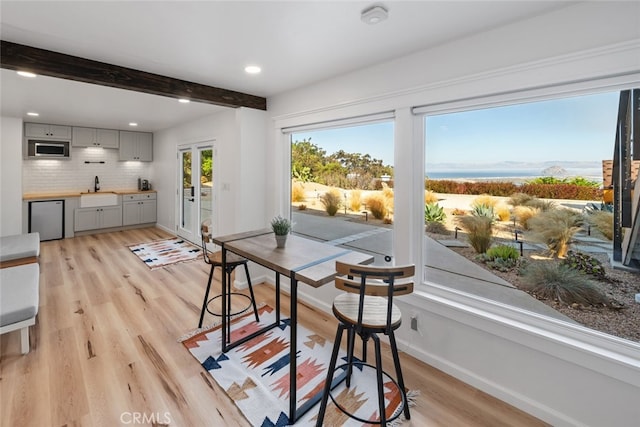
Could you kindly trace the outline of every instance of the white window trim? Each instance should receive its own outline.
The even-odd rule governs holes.
[[[452,309],[458,312],[454,320],[504,337],[520,343],[538,351],[542,351],[588,369],[604,373],[621,381],[640,386],[640,344],[579,325],[552,318],[438,284],[423,280],[422,284],[416,286],[415,297],[406,305],[424,310],[426,306],[430,311],[450,317]],[[479,97],[474,97],[412,108],[415,119],[423,123],[426,116],[518,104],[634,88],[640,86],[640,74],[635,73],[631,79],[629,74],[597,80],[584,81]],[[421,247],[421,264],[424,265],[427,254]],[[425,144],[424,126],[421,143]],[[581,356],[578,361],[575,357],[577,350]],[[629,367],[634,372],[629,376]]]

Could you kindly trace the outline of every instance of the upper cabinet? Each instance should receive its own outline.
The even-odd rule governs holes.
[[[75,147],[94,147],[111,148],[115,149],[119,148],[119,131],[108,129],[101,129],[82,127],[73,127],[72,145]]]
[[[25,136],[28,137],[50,139],[59,139],[70,140],[72,136],[72,130],[71,126],[67,126],[36,123],[25,123]]]
[[[130,160],[143,161],[153,161],[153,134],[144,132],[121,131],[119,132],[120,142],[119,159],[122,161]]]

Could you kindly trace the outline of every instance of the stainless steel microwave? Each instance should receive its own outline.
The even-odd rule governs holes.
[[[45,140],[29,139],[27,143],[27,157],[35,159],[44,158],[51,158],[64,159],[70,157],[70,141],[57,141]]]

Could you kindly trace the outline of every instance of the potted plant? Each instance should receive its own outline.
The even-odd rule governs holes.
[[[290,233],[292,224],[290,220],[278,215],[271,220],[271,226],[274,232],[278,248],[284,248],[287,236]]]

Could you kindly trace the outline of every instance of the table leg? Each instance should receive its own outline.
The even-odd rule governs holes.
[[[275,291],[276,305],[276,323],[280,324],[280,273],[276,273],[276,287]]]
[[[297,378],[297,361],[296,357],[297,353],[297,280],[294,273],[292,273],[291,278],[290,303],[290,386],[290,400],[289,417],[291,424],[295,423],[297,419],[296,412],[296,404],[297,400],[296,396]]]
[[[227,252],[223,244],[221,253],[222,263],[222,302],[222,351],[225,352],[227,351],[227,324],[229,320],[227,317],[227,276],[225,273],[227,269]]]

